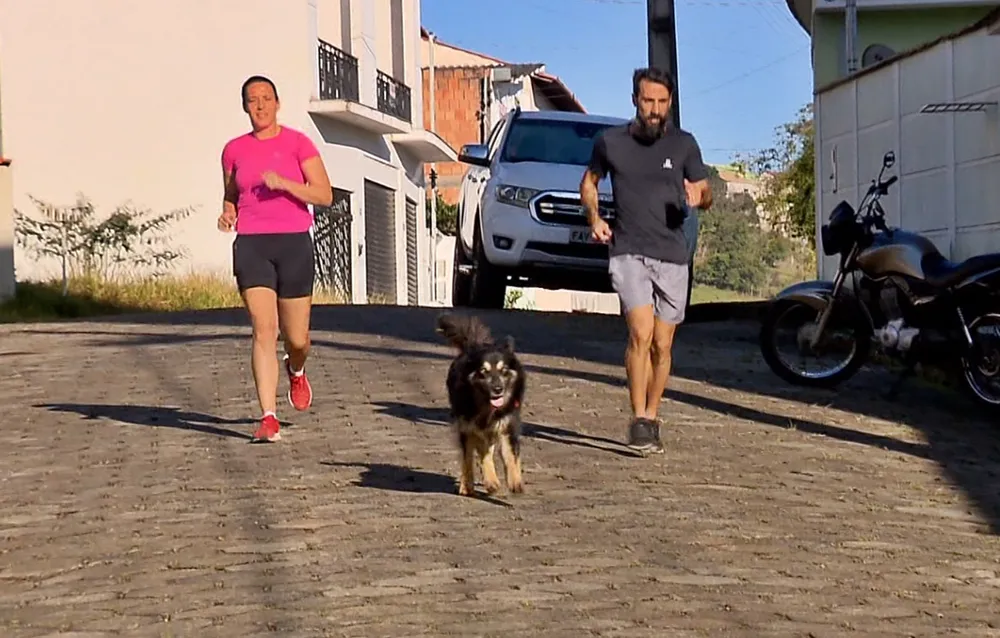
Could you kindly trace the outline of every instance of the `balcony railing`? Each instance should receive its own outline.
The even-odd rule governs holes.
[[[319,99],[324,100],[345,100],[358,103],[360,95],[358,61],[355,57],[322,40],[319,40],[318,56],[319,66]]]
[[[378,70],[376,87],[377,95],[377,110],[405,121],[411,123],[411,91],[409,87]]]

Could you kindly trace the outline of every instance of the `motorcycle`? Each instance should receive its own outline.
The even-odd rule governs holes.
[[[887,227],[880,199],[898,179],[897,175],[883,180],[884,172],[896,163],[892,150],[884,155],[881,169],[856,210],[846,201],[838,202],[821,228],[822,251],[828,256],[839,255],[839,267],[832,282],[820,280],[797,283],[779,292],[772,300],[763,320],[758,342],[769,369],[782,379],[796,385],[831,388],[853,376],[867,361],[874,345],[884,356],[903,363],[904,369],[888,393],[893,397],[919,363],[957,372],[972,395],[982,404],[996,409],[1000,403],[1000,253],[978,255],[956,264],[946,259],[929,239],[913,232]],[[817,359],[834,352],[836,363],[819,371],[797,371],[779,351],[779,336],[784,320],[801,318],[799,326],[790,328],[789,340],[799,355]]]

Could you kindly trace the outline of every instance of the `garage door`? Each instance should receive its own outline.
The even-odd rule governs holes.
[[[365,205],[365,231],[367,290],[369,303],[397,303],[396,282],[395,191],[365,179],[364,185]]]
[[[418,240],[417,227],[418,223],[417,208],[417,203],[407,197],[405,202],[406,210],[406,260],[408,305],[419,305],[418,284]]]

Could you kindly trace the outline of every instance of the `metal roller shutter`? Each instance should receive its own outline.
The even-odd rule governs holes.
[[[365,179],[364,185],[365,205],[365,232],[367,288],[369,303],[397,303],[396,286],[397,282],[396,269],[395,204],[395,191]]]

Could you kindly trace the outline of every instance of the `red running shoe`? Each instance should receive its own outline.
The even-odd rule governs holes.
[[[288,399],[290,403],[296,410],[303,411],[308,409],[311,405],[313,398],[313,393],[309,382],[304,370],[297,374],[291,369],[289,357],[286,355],[284,360],[290,386],[288,394]]]
[[[267,414],[262,419],[259,428],[252,437],[253,441],[261,441],[274,442],[280,440],[280,425],[278,420],[273,414]]]

